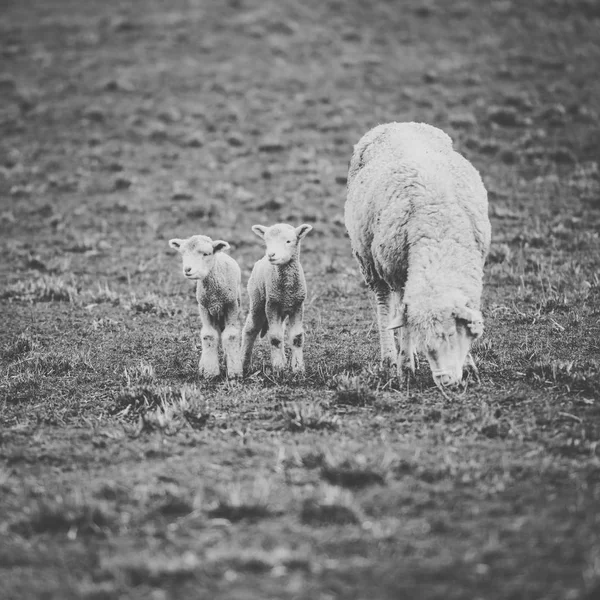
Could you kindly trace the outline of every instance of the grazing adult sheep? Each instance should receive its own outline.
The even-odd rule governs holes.
[[[201,322],[201,334],[202,352],[199,364],[200,375],[206,377],[217,377],[220,373],[218,347],[221,338],[226,361],[227,376],[231,378],[242,376],[242,367],[240,347],[240,330],[239,319],[241,304],[241,271],[237,262],[223,251],[230,248],[229,244],[222,240],[212,240],[209,236],[195,235],[186,239],[171,239],[168,244],[181,254],[183,262],[183,274],[187,279],[196,281],[196,292]]]
[[[289,320],[289,337],[291,345],[291,368],[293,372],[302,373],[305,369],[303,355],[304,336],[303,325],[303,306],[307,293],[305,278],[299,258],[301,240],[312,230],[312,226],[305,224],[295,227],[288,224],[277,224],[270,227],[255,224],[251,230],[264,240],[266,245],[265,256],[255,263],[248,285],[248,291],[250,303],[249,312],[242,334],[242,350],[244,371],[249,367],[254,342],[259,333],[263,336],[268,332],[271,349],[271,358],[273,370],[283,370],[286,365],[284,342],[284,322],[287,316]]]
[[[491,228],[487,211],[487,194],[479,174],[469,161],[453,150],[452,141],[443,131],[424,123],[388,123],[376,127],[365,134],[355,146],[349,168],[345,221],[354,253],[366,282],[376,297],[382,361],[385,365],[397,365],[398,375],[402,380],[404,368],[414,372],[416,350],[423,351],[427,356],[436,385],[441,388],[461,382],[464,367],[470,367],[477,372],[470,350],[472,341],[483,333],[483,319],[480,310],[483,268],[490,244]],[[400,328],[400,352],[397,353],[393,330]]]

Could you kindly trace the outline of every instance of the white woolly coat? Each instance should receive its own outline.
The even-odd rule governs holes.
[[[222,252],[217,252],[214,257],[215,263],[208,275],[203,279],[197,281],[196,294],[198,304],[208,311],[209,315],[218,324],[221,332],[224,328],[226,315],[237,314],[241,307],[241,271],[237,262],[230,256]]]
[[[355,146],[349,169],[347,201],[345,207],[345,221],[355,255],[367,282],[375,292],[381,285],[401,294],[405,306],[437,311],[454,298],[466,298],[469,307],[479,309],[482,290],[482,270],[489,247],[491,235],[486,191],[478,172],[470,162],[453,150],[451,137],[435,127],[420,123],[391,123],[374,127]]]

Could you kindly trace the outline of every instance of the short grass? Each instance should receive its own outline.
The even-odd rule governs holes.
[[[147,0],[143,12],[135,2],[55,0],[34,4],[9,0],[0,27],[0,246],[0,598],[249,599],[517,599],[591,600],[600,594],[600,274],[600,172],[598,166],[598,10],[593,2],[345,2],[231,0],[219,3]],[[472,349],[482,377],[446,399],[437,392],[424,359],[415,377],[402,384],[379,366],[374,306],[352,258],[343,223],[346,168],[353,145],[370,126],[392,120],[424,120],[448,130],[458,147],[480,170],[489,192],[493,239],[484,285],[485,336]],[[167,240],[199,232],[230,241],[245,278],[263,250],[249,227],[278,221],[313,224],[301,252],[309,289],[306,311],[306,376],[272,373],[266,343],[258,342],[251,374],[241,382],[198,378],[199,326],[194,295]]]

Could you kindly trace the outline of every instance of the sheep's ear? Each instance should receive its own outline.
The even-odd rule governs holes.
[[[397,314],[391,321],[387,327],[388,330],[392,330],[403,327],[405,324],[404,316],[401,314]]]
[[[230,249],[230,245],[228,242],[221,240],[217,240],[212,242],[213,252],[215,253],[219,251],[226,250]]]
[[[484,328],[483,323],[483,318],[481,313],[479,310],[473,309],[467,306],[462,306],[454,310],[454,315],[456,318],[465,322],[472,337],[476,339],[480,337],[483,333]]]
[[[265,234],[267,229],[267,227],[260,225],[253,225],[252,227],[252,231],[258,236],[264,239]]]
[[[169,246],[177,250],[180,250],[182,243],[183,245],[184,240],[176,238],[169,240]]]
[[[395,315],[391,320],[387,327],[388,330],[393,330],[402,327],[406,325],[406,320],[405,316],[406,312],[406,305],[402,305],[402,307],[397,311]]]
[[[303,224],[296,228],[295,227],[295,232],[297,236],[298,239],[303,239],[313,228],[311,225],[307,224]]]

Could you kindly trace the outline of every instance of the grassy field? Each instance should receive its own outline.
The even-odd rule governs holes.
[[[600,10],[593,0],[400,1],[184,0],[3,0],[0,17],[0,599],[94,599],[328,600],[339,599],[591,600],[600,596],[600,103]],[[483,380],[447,400],[435,389],[426,361],[406,389],[380,371],[373,304],[351,255],[343,221],[347,165],[355,142],[372,126],[392,120],[425,121],[445,129],[482,174],[489,194],[494,239],[486,268],[483,304],[486,332],[473,351]],[[306,311],[306,377],[273,376],[264,341],[255,348],[255,373],[239,383],[198,379],[199,321],[192,287],[181,275],[180,260],[167,240],[199,233],[230,241],[245,281],[263,249],[249,227],[281,221],[314,225],[301,250],[309,289]]]

